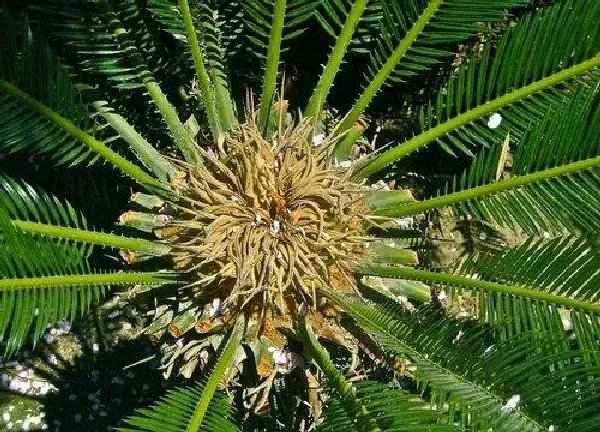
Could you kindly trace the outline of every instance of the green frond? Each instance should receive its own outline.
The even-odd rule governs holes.
[[[429,404],[419,397],[399,389],[393,389],[387,384],[366,381],[349,383],[336,368],[325,349],[318,342],[313,332],[301,317],[299,332],[306,350],[315,360],[327,378],[327,386],[330,390],[331,400],[326,409],[325,419],[315,430],[322,431],[335,431],[344,430],[361,432],[366,431],[444,431],[459,430],[455,426],[442,423],[443,417],[442,410],[438,411],[432,410]]]
[[[478,279],[543,288],[545,291],[583,298],[593,301],[600,297],[600,276],[596,273],[600,265],[600,258],[595,247],[589,243],[578,238],[568,237],[561,237],[550,240],[530,240],[519,246],[505,250],[500,253],[480,252],[467,257],[456,270],[459,274],[470,275],[477,275]]]
[[[387,309],[335,296],[336,302],[369,334],[388,352],[409,357],[413,376],[431,395],[432,404],[438,409],[449,409],[451,418],[473,431],[487,431],[491,428],[496,431],[547,431],[552,424],[557,430],[580,431],[593,431],[595,427],[593,419],[598,417],[599,410],[596,404],[600,382],[598,365],[588,366],[579,361],[582,353],[565,349],[563,336],[550,333],[524,333],[505,342],[484,328],[441,316],[429,307],[416,314],[401,314],[393,304]]]
[[[175,109],[165,96],[149,67],[143,53],[135,44],[135,31],[133,36],[120,19],[119,11],[129,18],[131,8],[138,8],[131,3],[123,0],[112,3],[107,0],[59,0],[24,2],[20,0],[14,0],[26,10],[29,18],[36,23],[51,42],[52,47],[79,73],[85,76],[87,84],[106,83],[120,91],[145,88],[165,121],[176,143],[188,161],[196,161],[197,157],[195,145],[180,119]]]
[[[350,110],[336,127],[337,133],[342,133],[353,130],[360,117],[367,108],[373,99],[388,79],[398,64],[406,54],[418,36],[433,18],[443,2],[443,0],[432,0],[424,9],[398,44],[393,46],[390,53],[383,61],[381,66],[370,80]],[[349,132],[336,146],[334,156],[345,158],[349,156],[355,143],[361,134]]]
[[[286,13],[287,0],[274,0],[272,8],[270,28],[267,49],[267,54],[265,70],[262,85],[262,92],[260,102],[260,107],[258,117],[258,125],[259,129],[263,134],[267,135],[267,128],[271,115],[277,83],[283,31]],[[252,2],[247,3],[252,5]]]
[[[307,117],[317,117],[326,101],[328,94],[341,65],[356,28],[365,10],[367,4],[367,0],[356,0],[349,11],[330,55],[324,69],[305,109],[304,114]]]
[[[0,78],[10,82],[62,115],[67,117],[80,128],[104,142],[111,141],[113,137],[107,134],[103,125],[93,117],[89,106],[82,101],[81,94],[77,92],[67,69],[61,66],[43,40],[31,33],[26,21],[10,13],[5,8],[0,14]],[[32,154],[44,155],[57,164],[92,164],[99,156],[74,137],[67,135],[56,125],[30,111],[7,93],[0,92],[0,150],[7,153],[28,151]]]
[[[0,18],[5,23],[0,34],[0,124],[0,150],[12,152],[25,150],[47,156],[57,164],[90,163],[99,158],[111,163],[139,182],[149,187],[156,187],[158,182],[138,167],[109,148],[106,144],[117,137],[104,131],[106,124],[100,123],[71,80],[69,72],[52,54],[45,42],[32,33],[26,21],[13,16],[6,10],[2,11]]]
[[[475,53],[446,84],[445,91],[438,91],[437,99],[422,109],[420,119],[421,127],[424,131],[500,96],[583,61],[596,54],[600,45],[600,38],[595,30],[595,21],[600,18],[600,7],[585,2],[567,1],[557,3],[539,11],[525,16],[514,28],[509,28],[498,41],[495,48],[490,41],[483,46],[481,53]],[[498,112],[502,115],[502,121],[497,128],[491,129],[486,125],[487,119],[480,120],[456,130],[437,140],[449,152],[455,149],[467,154],[500,141],[509,131],[513,139],[519,139],[529,126],[540,120],[549,108],[563,102],[565,97],[577,84],[576,80],[561,83],[518,103],[509,105]],[[523,58],[522,53],[526,48],[528,53],[527,59]],[[577,28],[569,32],[568,28]],[[556,28],[561,28],[557,35]]]
[[[60,49],[60,54],[65,56],[91,79],[95,74],[97,79],[107,79],[112,86],[123,91],[144,87],[144,82],[154,78],[136,48],[123,46],[122,42],[129,37],[126,30],[122,28],[118,17],[107,0],[96,1],[92,0],[45,0],[43,1],[15,2],[25,7],[31,20],[37,22],[44,31]]]
[[[226,71],[227,51],[222,47],[221,38],[221,23],[218,18],[218,11],[216,7],[216,2],[208,0],[196,0],[187,2],[187,8],[191,23],[186,24],[187,11],[182,14],[182,5],[178,6],[171,1],[163,0],[149,0],[148,9],[165,30],[172,34],[176,40],[181,41],[190,59],[190,64],[195,64],[200,89],[204,105],[212,125],[213,133],[217,137],[220,129],[229,130],[234,122],[233,105],[229,91],[228,77]]]
[[[586,241],[570,237],[559,238],[549,240],[530,240],[521,245],[498,253],[482,252],[468,256],[462,261],[455,271],[461,274],[501,283],[516,284],[572,297],[585,298],[597,302],[600,294],[597,288],[600,282],[597,271],[600,266],[600,258],[595,247]],[[518,333],[522,331],[545,329],[562,329],[561,313],[579,325],[568,324],[566,328],[572,327],[583,351],[590,350],[590,342],[600,340],[600,330],[597,325],[600,314],[561,310],[550,304],[539,304],[499,293],[492,294],[480,292],[477,299],[480,319],[486,322],[507,324],[507,331]],[[449,287],[449,295],[459,294],[460,290]]]
[[[149,409],[141,409],[137,411],[137,415],[124,421],[131,427],[122,427],[117,430],[121,432],[139,432],[143,431],[170,432],[180,432],[186,430],[190,415],[193,411],[198,400],[202,397],[204,386],[200,385],[194,387],[188,387],[172,390],[158,403]],[[204,420],[202,431],[213,432],[234,432],[240,430],[229,419],[231,415],[231,409],[226,397],[223,393],[217,391],[211,401]]]
[[[136,71],[126,54],[119,47],[114,35],[108,33],[106,24],[94,17],[101,16],[101,2],[86,1],[80,2],[72,0],[52,0],[48,2],[26,2],[19,0],[15,0],[10,3],[26,11],[29,20],[37,27],[43,30],[60,49],[60,55],[67,57],[75,64],[80,66],[80,70],[88,72],[89,80],[94,77],[98,80],[109,77],[114,84],[123,90],[142,87],[144,76]]]
[[[140,238],[128,237],[96,231],[79,229],[67,227],[20,220],[12,220],[12,224],[16,227],[31,234],[37,234],[48,237],[61,239],[65,239],[92,244],[101,245],[113,248],[129,251],[136,251],[149,256],[163,256],[170,250],[170,246],[163,243],[153,241]]]
[[[589,312],[600,313],[600,304],[596,301],[597,291],[592,289],[591,292],[580,293],[579,291],[571,292],[566,289],[553,289],[543,286],[532,286],[516,284],[505,284],[449,273],[443,273],[405,267],[374,264],[365,264],[358,270],[360,274],[420,281],[440,284],[444,286],[452,286],[472,291],[478,291],[525,298],[530,300],[543,302],[547,304]]]
[[[244,13],[244,20],[247,26],[247,38],[256,48],[253,54],[266,58],[272,24],[272,19],[274,7],[276,0],[241,0]],[[318,2],[314,0],[290,0],[286,2],[285,17],[282,33],[282,41],[289,42],[304,31],[304,24],[313,16],[315,7]]]
[[[5,344],[2,355],[11,356],[30,338],[34,344],[43,334],[48,324],[61,319],[73,319],[88,310],[91,303],[100,299],[104,294],[107,286],[125,283],[146,283],[163,284],[164,282],[153,275],[150,281],[143,273],[142,277],[126,277],[122,274],[98,274],[91,272],[87,259],[89,254],[87,248],[73,243],[59,242],[34,237],[14,228],[3,209],[0,216],[0,338]]]
[[[503,180],[507,150],[502,144],[478,155],[462,176],[446,186],[445,194],[428,200],[383,208],[375,212],[391,216],[398,216],[415,213],[445,206],[453,206],[462,214],[486,221],[515,228],[519,227],[531,234],[540,234],[546,231],[575,232],[595,232],[600,228],[595,217],[600,196],[598,169],[600,162],[597,138],[600,133],[600,101],[597,82],[593,82],[591,87],[586,85],[577,89],[553,110],[524,133],[514,152],[508,178]]]
[[[88,225],[84,217],[79,213],[67,202],[62,202],[56,197],[38,191],[26,183],[17,181],[5,175],[0,175],[0,207],[4,210],[11,221],[12,225],[23,231],[48,237],[78,242],[84,245],[89,255],[93,244],[97,244],[122,249],[142,252],[153,255],[164,255],[169,248],[163,244],[143,239],[125,237],[117,235],[94,231]]]
[[[352,384],[356,398],[362,402],[378,423],[383,431],[427,431],[431,432],[444,431],[454,431],[463,430],[460,426],[440,423],[440,419],[444,417],[440,412],[431,409],[431,405],[418,396],[409,393],[401,389],[392,387],[388,384],[369,381],[359,381]],[[319,432],[356,431],[362,431],[348,415],[339,399],[333,395],[325,407],[324,419],[315,430]]]
[[[0,176],[0,339],[6,342],[3,354],[11,355],[30,338],[35,342],[45,331],[47,324],[62,319],[71,320],[88,309],[90,304],[102,296],[107,286],[122,284],[164,283],[163,278],[155,274],[98,273],[91,270],[87,260],[93,250],[90,243],[75,242],[67,239],[58,240],[28,233],[17,227],[15,220],[25,224],[30,223],[36,224],[41,223],[62,225],[68,229],[88,228],[85,219],[70,206],[47,194],[38,192],[30,186],[5,176]]]
[[[122,116],[116,112],[104,101],[96,101],[91,103],[97,111],[106,121],[130,147],[139,160],[141,162],[156,175],[156,177],[164,183],[168,183],[176,174],[176,168],[161,155],[132,125]]]
[[[431,20],[413,43],[409,50],[388,78],[388,84],[404,81],[425,71],[454,55],[454,51],[448,47],[458,43],[465,42],[479,35],[493,33],[494,29],[489,24],[505,21],[511,9],[528,4],[529,0],[482,0],[465,2],[461,0],[445,0]],[[407,1],[391,0],[380,0],[372,5],[364,19],[352,47],[353,51],[369,55],[370,63],[367,78],[372,79],[392,52],[393,48],[402,40],[428,4],[429,0],[411,0]]]
[[[202,96],[214,140],[219,140],[221,133],[220,117],[217,112],[217,107],[215,103],[215,98],[214,91],[211,84],[211,79],[207,71],[205,64],[203,51],[200,45],[196,28],[187,0],[179,0],[179,8],[181,12],[186,35],[189,48],[191,52],[195,67],[199,90]]]
[[[367,39],[371,42],[362,47],[362,52],[368,52],[370,56],[370,63],[365,89],[338,128],[342,132],[350,130],[379,91],[384,85],[404,80],[428,69],[454,53],[448,49],[448,45],[470,39],[481,33],[485,33],[489,23],[502,20],[506,15],[508,9],[526,3],[525,0],[470,1],[466,3],[461,0],[439,1],[408,0],[402,4],[396,0],[385,0],[372,4],[369,9],[370,15],[365,16],[361,23],[371,29],[366,31],[370,36],[365,36],[365,28],[357,31],[363,41]],[[337,146],[336,153],[337,157],[348,157],[357,138],[349,135]]]
[[[556,335],[563,335],[565,346],[568,346],[567,331],[574,330],[574,339],[585,355],[597,359],[597,353],[587,355],[600,349],[600,336],[598,324],[600,310],[597,300],[599,293],[594,287],[597,281],[598,262],[590,246],[579,241],[559,239],[550,242],[528,243],[501,254],[481,253],[467,257],[455,272],[464,276],[395,267],[371,266],[369,272],[383,276],[432,283],[445,292],[451,301],[457,301],[468,292],[479,320],[497,326],[499,335],[505,339],[524,332],[551,332]],[[373,289],[381,291],[376,284]],[[574,327],[572,322],[578,322],[578,326]]]
[[[206,381],[193,387],[181,388],[171,391],[158,403],[150,409],[139,409],[136,415],[125,420],[126,424],[135,428],[124,427],[117,429],[121,432],[179,432],[183,431],[192,432],[202,431],[213,432],[233,432],[239,429],[230,421],[231,413],[230,405],[225,395],[216,391],[217,385],[228,367],[242,339],[244,331],[244,323],[241,319],[236,325],[223,350],[220,354],[216,364]]]
[[[220,126],[224,131],[228,131],[236,122],[234,105],[230,93],[229,78],[226,61],[227,57],[227,53],[224,47],[222,29],[223,23],[215,18],[215,9],[211,7],[209,2],[203,2],[198,9],[199,15],[197,20],[201,32],[202,40],[202,44],[208,64],[208,72],[214,86],[215,102],[219,116]]]
[[[515,136],[540,117],[548,103],[558,100],[588,76],[593,75],[600,64],[600,56],[597,52],[600,41],[593,23],[600,17],[600,6],[596,3],[567,1],[553,4],[528,15],[499,39],[498,46],[492,56],[491,47],[484,48],[480,63],[473,59],[449,82],[445,91],[440,91],[436,101],[425,110],[422,119],[422,133],[359,164],[355,176],[363,178],[372,174],[410,153],[423,147],[435,140],[454,143],[465,148],[479,148],[501,141],[506,135],[507,130],[499,127],[491,133],[487,123],[494,113],[511,120],[502,123],[513,125]],[[553,46],[551,55],[547,55],[549,48],[543,43],[558,25],[561,29],[576,28],[575,32],[566,31],[552,36]],[[522,52],[526,49],[531,54],[523,59]],[[567,21],[571,24],[562,27]]]
[[[314,13],[314,17],[327,33],[333,38],[337,38],[342,29],[351,9],[355,2],[344,0],[321,0]],[[379,9],[379,2],[369,2],[364,15],[361,21],[361,25],[366,18],[375,15],[372,12],[373,9]],[[361,31],[362,26],[357,29],[357,31]]]
[[[88,227],[85,218],[79,213],[67,202],[62,202],[54,196],[38,191],[31,186],[24,182],[15,180],[8,176],[0,174],[0,207],[6,212],[8,217],[12,219],[16,219],[87,229]]]
[[[89,100],[93,92],[75,81],[78,77],[55,56],[36,30],[32,32],[27,20],[4,9],[0,15],[2,22],[0,34],[0,78],[6,80],[70,121],[89,135],[106,145],[119,138],[106,127],[108,122],[131,147],[140,160],[160,177],[166,179],[173,168],[121,117],[112,111],[106,102]],[[56,164],[90,164],[99,159],[99,154],[76,137],[64,133],[59,126],[38,113],[33,112],[6,92],[0,95],[0,149],[8,153],[25,151],[46,156]],[[96,115],[90,101],[100,114]]]
[[[87,255],[81,247],[67,243],[60,244],[33,238],[14,229],[4,210],[0,211],[0,232],[2,236],[0,243],[0,317],[0,340],[6,343],[2,355],[9,356],[15,353],[26,341],[30,332],[33,343],[42,336],[48,323],[64,318],[73,319],[78,311],[86,310],[91,302],[100,298],[104,290],[103,286],[69,287],[49,288],[37,290],[21,289],[12,286],[11,278],[22,278],[33,275],[40,276],[55,274],[83,273],[88,272]]]
[[[127,29],[128,35],[135,46],[142,56],[150,71],[157,76],[164,76],[165,71],[171,71],[174,67],[178,67],[179,53],[175,52],[167,47],[158,33],[158,28],[154,25],[154,21],[150,19],[144,6],[147,1],[141,2],[134,0],[108,0],[112,9],[117,15],[124,28]]]
[[[299,316],[298,332],[304,346],[305,351],[312,357],[323,372],[327,378],[328,383],[335,392],[335,396],[340,402],[346,415],[350,419],[350,423],[355,424],[355,430],[369,432],[382,432],[375,419],[360,400],[357,398],[352,386],[342,375],[336,368],[329,355],[323,346],[319,344],[318,340],[304,316]]]

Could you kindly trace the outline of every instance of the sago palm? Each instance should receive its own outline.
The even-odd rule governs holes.
[[[0,329],[5,357],[39,338],[49,322],[77,316],[110,291],[149,300],[147,337],[162,348],[165,372],[205,377],[126,420],[121,430],[167,431],[236,430],[233,418],[244,419],[241,407],[271,418],[269,430],[349,430],[596,431],[600,422],[600,290],[598,232],[600,225],[600,113],[599,96],[600,1],[559,0],[536,7],[525,0],[112,0],[14,0],[3,5],[0,32],[0,152],[25,152],[57,167],[105,163],[137,186],[113,233],[92,229],[82,214],[66,202],[7,175],[0,176]],[[518,231],[523,240],[508,248],[477,250],[449,269],[419,265],[420,232],[407,226],[412,219],[447,207],[467,220]],[[418,130],[403,142],[368,145],[369,107],[384,86],[395,93],[450,64],[458,45],[470,47],[431,93],[431,102],[420,105]],[[289,44],[309,27],[325,29],[333,44],[314,89],[301,88],[306,104],[287,100],[284,69]],[[407,159],[427,146],[463,163],[464,172],[430,177],[432,187],[410,192]],[[354,104],[338,117],[337,102],[328,96],[347,59],[366,66],[365,75],[346,74],[344,79],[365,80]],[[89,260],[101,248],[119,251],[129,270],[93,269]],[[470,301],[476,313],[458,318],[447,303]],[[286,391],[301,395],[291,414]],[[402,387],[388,383],[393,375],[413,384]],[[293,374],[304,389],[292,388],[285,374]]]

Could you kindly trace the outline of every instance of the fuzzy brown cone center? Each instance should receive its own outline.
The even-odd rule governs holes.
[[[172,219],[159,232],[172,246],[172,256],[178,268],[189,273],[193,282],[188,288],[196,301],[209,305],[217,298],[224,303],[231,317],[243,311],[262,316],[288,316],[291,308],[303,303],[311,307],[317,307],[317,292],[320,287],[352,289],[351,268],[364,253],[363,230],[361,219],[362,197],[359,186],[347,180],[345,171],[331,166],[331,145],[326,141],[317,146],[312,144],[313,130],[309,123],[302,123],[296,127],[282,132],[270,142],[265,140],[255,127],[244,124],[227,136],[216,151],[205,152],[202,166],[179,163],[183,175],[173,183],[178,199]]]

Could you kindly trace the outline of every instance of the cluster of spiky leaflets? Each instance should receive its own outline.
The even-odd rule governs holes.
[[[312,309],[291,310],[289,342],[302,341],[304,359],[315,361],[327,383],[328,409],[317,427],[324,430],[454,430],[499,431],[596,430],[600,389],[600,317],[597,234],[600,196],[598,171],[600,124],[599,86],[600,2],[561,0],[528,12],[510,26],[506,14],[529,3],[525,0],[244,0],[223,2],[214,0],[72,0],[8,1],[2,8],[0,32],[0,151],[41,155],[55,165],[105,162],[135,181],[145,194],[134,194],[134,204],[160,212],[148,216],[124,215],[122,221],[165,238],[129,237],[92,230],[68,204],[5,176],[0,182],[0,330],[7,355],[41,336],[48,322],[83,313],[107,286],[124,286],[133,293],[150,290],[162,304],[154,312],[151,333],[165,342],[169,366],[182,358],[189,373],[195,371],[201,353],[218,351],[218,360],[201,387],[176,390],[151,410],[143,410],[127,422],[138,430],[234,430],[221,397],[213,398],[220,381],[235,374],[245,336],[255,337],[251,314],[241,313],[233,326],[214,326],[217,338],[204,345],[198,333],[195,306],[214,320],[223,315],[221,305],[199,298],[201,308],[179,294],[207,276],[230,277],[233,282],[224,295],[284,288],[311,295],[312,305],[336,304],[317,321]],[[355,187],[345,178],[327,173],[330,166],[312,146],[334,79],[349,53],[371,56],[366,85],[351,108],[329,133],[335,161],[350,167],[352,182],[395,175],[394,163],[436,141],[449,153],[471,156],[470,166],[438,195],[418,202],[407,191],[364,189],[364,216],[377,223],[364,232],[372,254],[353,268],[356,282],[369,274],[383,279],[381,284],[360,285],[353,295],[343,294],[330,282],[331,264],[355,262],[339,234],[353,229]],[[395,218],[415,215],[448,206],[473,219],[505,225],[539,237],[511,250],[472,255],[453,271],[439,272],[416,268],[410,233],[393,227]],[[360,119],[382,87],[439,67],[457,45],[483,34],[488,38],[440,87],[431,103],[421,108],[419,134],[353,163],[355,145],[365,128]],[[287,44],[313,18],[337,39],[302,116],[287,115],[276,97],[279,68]],[[355,386],[337,368],[318,338],[364,347],[377,345],[370,355],[402,356],[423,392],[413,393],[367,381]],[[258,113],[237,113],[227,73],[231,61],[250,52],[265,62]],[[415,295],[406,281],[421,281],[453,294],[475,293],[478,312],[476,319],[462,321],[415,300],[417,312],[402,311],[409,298],[430,299],[429,295]],[[283,154],[295,180],[311,179],[311,158],[294,156],[311,153],[323,176],[308,199],[294,201],[271,189],[277,172],[268,162],[262,172],[256,164]],[[92,270],[88,261],[92,245],[111,247],[163,268],[158,272]],[[266,401],[274,376],[286,369],[280,363],[282,344],[262,337],[252,346]],[[270,249],[278,233],[300,222],[307,222],[307,237],[296,237],[295,244],[333,233],[327,249],[313,244],[291,260],[292,252],[281,251],[283,261]],[[230,207],[232,187],[223,180],[246,181],[236,191],[253,204],[240,214],[244,226],[241,230],[225,212],[218,215],[201,207],[227,198]],[[172,75],[185,79],[188,70],[195,72],[193,93],[202,105],[177,103],[166,95],[160,83]],[[180,218],[171,208],[185,212],[178,199],[195,201],[192,214]],[[336,336],[340,307],[344,311],[347,334]],[[260,228],[254,211],[245,211],[255,205],[270,223]],[[130,113],[132,100],[157,109]],[[204,115],[207,121],[200,134],[194,123]],[[174,338],[190,334],[192,340],[179,345]],[[165,271],[164,258],[177,262]],[[212,135],[212,145],[206,145],[203,133]],[[311,396],[315,414],[320,398]],[[194,113],[185,124],[179,115]],[[170,141],[175,147],[149,144]],[[181,75],[173,65],[183,63]],[[569,327],[560,321],[567,314]]]

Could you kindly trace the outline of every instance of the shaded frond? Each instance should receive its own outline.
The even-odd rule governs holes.
[[[579,431],[593,431],[595,427],[593,420],[599,413],[598,408],[589,408],[597,402],[600,382],[598,365],[588,366],[580,362],[581,352],[565,350],[563,336],[550,333],[532,333],[522,334],[505,343],[483,328],[443,317],[429,308],[418,314],[400,314],[394,304],[389,310],[340,297],[335,299],[351,317],[387,351],[407,356],[411,361],[414,377],[425,388],[430,390],[432,403],[439,409],[447,405],[455,420],[475,431],[487,431],[491,428],[497,431],[547,431],[552,424],[558,430]],[[581,375],[589,378],[580,381]]]
[[[152,74],[129,37],[127,30],[123,28],[118,17],[107,0],[96,1],[90,0],[46,0],[39,2],[24,2],[23,5],[28,12],[28,16],[40,26],[60,50],[61,55],[66,56],[73,64],[78,65],[78,70],[86,73],[86,77],[91,79],[95,74],[97,78],[108,79],[111,85],[121,90],[126,90],[143,87],[145,81],[153,79]]]
[[[132,163],[109,148],[106,144],[118,137],[104,130],[106,124],[98,121],[99,117],[93,114],[80,91],[82,87],[72,82],[69,72],[52,54],[45,42],[32,32],[24,19],[14,17],[5,9],[1,18],[5,23],[0,34],[0,102],[0,149],[9,152],[27,150],[47,156],[57,164],[67,163],[72,165],[83,162],[90,163],[101,157],[146,186],[157,186],[156,180]],[[157,172],[166,170],[159,163],[169,166],[147,142],[132,142],[126,133],[125,138],[139,157],[152,167],[161,167]],[[116,115],[107,115],[109,107],[103,106],[100,114],[107,119]]]
[[[217,70],[222,69],[222,63],[225,58],[230,58],[236,55],[247,55],[247,51],[251,51],[259,57],[265,58],[269,39],[274,4],[272,0],[237,0],[233,1],[213,0],[194,0],[189,2],[190,9],[197,20],[198,24],[197,28],[208,58],[214,63],[213,67]],[[288,0],[286,7],[286,18],[284,26],[283,40],[288,41],[299,35],[304,29],[304,24],[314,16],[316,6],[318,2],[314,0]],[[149,9],[168,32],[172,34],[176,39],[186,40],[181,14],[176,3],[168,0],[149,0]]]
[[[217,362],[204,383],[195,386],[173,390],[151,409],[139,409],[136,415],[125,420],[126,424],[135,427],[135,430],[128,427],[118,428],[122,432],[144,431],[151,432],[178,432],[185,431],[189,432],[204,431],[210,432],[237,431],[237,427],[230,421],[231,412],[229,404],[225,395],[216,391],[219,382],[229,366],[238,348],[243,336],[245,324],[243,319],[239,319],[235,326],[223,349],[219,354]]]
[[[3,209],[0,215],[0,301],[0,337],[6,344],[3,350],[4,355],[10,356],[25,343],[30,332],[34,343],[45,331],[47,324],[64,318],[73,319],[77,313],[86,310],[92,301],[99,299],[105,289],[101,286],[65,287],[57,287],[41,289],[17,289],[10,282],[12,278],[20,278],[58,274],[79,274],[89,272],[85,248],[69,243],[58,243],[43,239],[38,239],[15,230]]]
[[[124,421],[129,426],[118,428],[122,432],[144,431],[161,432],[177,432],[186,431],[190,418],[196,407],[197,402],[203,395],[204,385],[198,385],[193,387],[180,388],[172,390],[155,405],[147,409],[139,409],[134,417],[129,418]],[[231,415],[231,408],[225,395],[218,391],[212,399],[204,419],[201,430],[209,432],[232,432],[239,430],[230,420]]]
[[[90,108],[83,100],[69,76],[68,70],[62,66],[52,54],[45,42],[29,29],[27,22],[10,13],[5,9],[0,15],[0,78],[10,82],[62,115],[67,117],[80,128],[97,137],[110,141],[111,137],[101,130],[103,126],[93,117]],[[5,92],[0,92],[0,150],[8,153],[25,151],[46,156],[58,164],[92,163],[98,156],[77,139],[64,133],[61,128],[33,112]]]
[[[149,15],[144,6],[147,1],[141,2],[134,0],[108,0],[113,11],[118,15],[119,19],[128,33],[129,37],[147,64],[150,71],[158,76],[164,76],[166,71],[171,71],[179,66],[180,53],[165,46],[153,21],[149,19]]]

